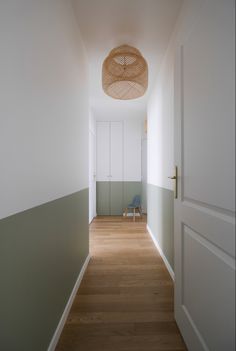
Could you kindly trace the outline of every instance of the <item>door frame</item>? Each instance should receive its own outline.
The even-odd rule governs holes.
[[[96,209],[96,135],[94,131],[90,129],[89,130],[89,223],[91,223],[93,219],[97,216]],[[93,165],[91,168],[91,162],[93,159]]]

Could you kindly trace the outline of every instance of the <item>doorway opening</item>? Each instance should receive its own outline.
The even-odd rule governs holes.
[[[144,118],[139,116],[127,116],[120,120],[114,119],[105,121],[92,115],[91,116],[89,135],[89,224],[97,216],[123,216],[127,217],[134,216],[134,211],[130,205],[135,197],[140,197],[140,203],[141,211],[135,211],[135,219],[143,214],[147,216],[147,135],[145,131],[145,125]],[[128,207],[128,211],[124,210]]]

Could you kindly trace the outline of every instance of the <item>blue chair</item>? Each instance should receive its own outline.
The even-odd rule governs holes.
[[[132,201],[132,203],[127,206],[125,210],[125,216],[127,216],[128,210],[133,210],[133,221],[135,221],[136,211],[137,208],[139,212],[141,217],[142,217],[141,203],[141,199],[140,195],[135,195]]]

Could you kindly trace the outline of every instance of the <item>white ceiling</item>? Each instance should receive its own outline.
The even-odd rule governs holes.
[[[183,0],[73,0],[80,29],[88,55],[90,74],[90,91],[91,105],[95,113],[112,115],[112,111],[119,111],[124,114],[124,111],[142,111],[145,115],[147,98],[152,88],[153,83],[160,67],[161,62],[164,55],[180,9]],[[149,87],[147,93],[139,99],[124,101],[112,99],[103,92],[101,82],[101,74],[102,64],[105,58],[113,48],[123,44],[127,44],[135,47],[140,50],[148,63],[149,71]]]

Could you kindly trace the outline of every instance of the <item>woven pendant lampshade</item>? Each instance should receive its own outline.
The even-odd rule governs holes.
[[[104,61],[102,71],[102,84],[104,92],[108,95],[116,99],[126,100],[130,99],[134,99],[143,96],[147,89],[148,83],[148,69],[147,64],[140,51],[133,47],[126,45],[122,45],[112,50]]]

